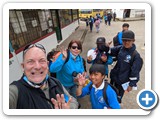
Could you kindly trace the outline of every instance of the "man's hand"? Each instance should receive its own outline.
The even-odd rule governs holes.
[[[51,100],[54,105],[55,109],[70,109],[70,105],[72,98],[69,98],[68,102],[66,103],[64,98],[64,94],[59,95],[58,93],[56,96],[56,100],[57,99],[56,101],[54,98],[51,98]]]

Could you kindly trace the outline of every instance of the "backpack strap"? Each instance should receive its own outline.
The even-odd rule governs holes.
[[[104,84],[105,82],[103,90],[103,96],[104,100],[109,107],[109,105],[108,100],[106,92],[107,86],[108,88],[109,83],[105,80]],[[91,91],[93,83],[91,85],[90,83],[89,90]]]
[[[89,91],[91,91],[93,83],[91,83],[89,87]]]
[[[134,59],[134,58],[137,53],[138,53],[137,50],[134,50],[131,56],[131,60],[130,64],[132,67]]]
[[[131,56],[131,61],[130,65],[132,66],[133,64],[134,58],[137,53],[138,53],[137,50],[134,50]],[[141,66],[140,70],[142,68],[143,64],[143,60],[140,55],[141,62]]]
[[[82,56],[83,68],[84,66],[84,71],[87,72],[86,66],[86,62],[84,58]]]
[[[105,80],[105,84],[103,90],[103,96],[104,100],[109,107],[108,98],[106,92],[107,88],[109,83]]]

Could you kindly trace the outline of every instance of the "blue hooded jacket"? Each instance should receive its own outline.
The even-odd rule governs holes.
[[[59,79],[61,83],[65,86],[72,86],[76,83],[74,83],[74,79],[72,75],[73,72],[82,73],[84,72],[84,67],[82,58],[79,54],[76,58],[77,59],[73,59],[73,57],[71,56],[73,56],[71,52],[70,53],[68,62],[65,63],[65,60],[63,60],[63,56],[61,53],[59,56],[56,60],[56,61],[51,64],[49,70],[51,71],[49,72],[56,73],[58,81]]]

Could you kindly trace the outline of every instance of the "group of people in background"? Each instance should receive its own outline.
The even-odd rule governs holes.
[[[24,73],[20,80],[14,82],[10,84],[9,91],[9,108],[12,109],[76,109],[80,108],[80,104],[77,102],[77,98],[83,97],[90,94],[90,101],[93,109],[120,109],[120,105],[125,91],[129,92],[137,87],[137,83],[140,78],[140,72],[143,62],[140,55],[136,49],[135,40],[135,35],[133,31],[127,29],[129,28],[129,23],[124,23],[122,26],[122,32],[119,32],[116,37],[119,44],[111,48],[111,42],[106,41],[105,37],[98,37],[96,40],[97,47],[92,49],[94,55],[90,55],[84,58],[80,55],[83,49],[81,41],[77,40],[72,40],[68,45],[68,49],[61,48],[59,53],[49,57],[47,61],[45,48],[40,44],[31,44],[25,47],[23,51],[23,61],[22,66],[24,70]],[[115,66],[109,74],[108,65],[113,64],[113,57],[116,57],[117,62]],[[89,23],[91,31],[93,26],[94,20],[92,15],[89,20]],[[91,67],[89,69],[89,75],[87,75],[86,64],[91,64]],[[56,73],[56,78],[51,76],[50,73]],[[86,79],[91,80],[86,86]],[[97,17],[96,21],[99,20],[99,24],[101,19]],[[123,87],[124,84],[127,85],[127,89]],[[113,89],[116,88],[117,92]],[[110,75],[110,81],[108,80]]]
[[[86,27],[90,26],[90,32],[92,32],[93,28],[94,23],[95,25],[97,34],[98,33],[100,28],[100,24],[102,20],[102,16],[101,18],[100,14],[96,14],[96,16],[95,17],[91,16],[88,18],[88,15],[85,19],[86,25]]]
[[[103,19],[104,19],[106,26],[108,24],[110,27],[111,23],[112,17],[114,22],[116,18],[116,13],[114,12],[112,16],[110,13],[106,14],[103,14],[105,15],[101,17],[100,14],[96,14],[96,16],[95,17],[91,16],[88,18],[88,15],[85,19],[86,25],[87,28],[89,25],[90,29],[90,32],[94,31],[93,30],[93,26],[95,23],[96,32],[98,33],[100,29],[100,24],[102,20]]]
[[[109,14],[105,14],[104,17],[105,24],[107,25],[107,22],[110,27],[111,24],[112,16],[109,12]],[[114,19],[113,20],[115,21],[115,16],[113,17]]]

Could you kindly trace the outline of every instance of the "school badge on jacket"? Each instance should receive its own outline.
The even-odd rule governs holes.
[[[126,55],[126,57],[124,61],[128,63],[130,63],[131,57],[131,55]]]

